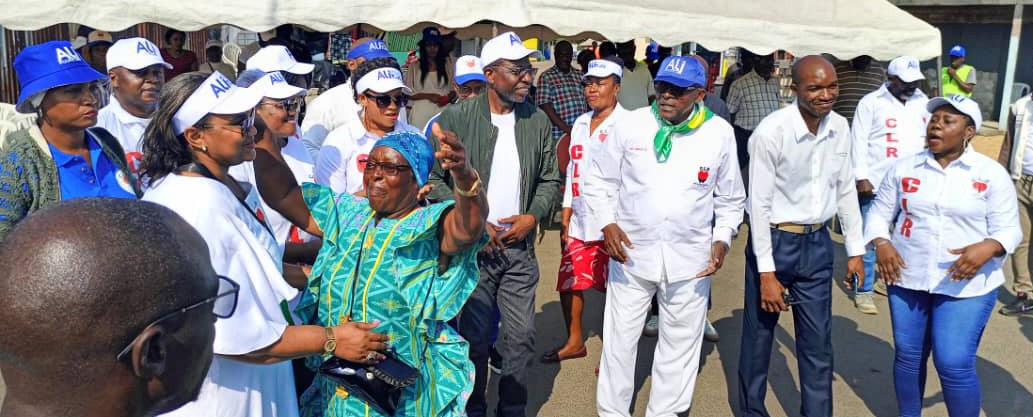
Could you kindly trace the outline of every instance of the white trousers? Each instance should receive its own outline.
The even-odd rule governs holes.
[[[611,261],[604,316],[602,357],[597,388],[597,410],[600,417],[629,416],[635,388],[635,370],[638,343],[655,292],[659,303],[659,334],[653,360],[650,395],[646,413],[647,417],[672,417],[689,409],[699,365],[702,336],[706,317],[711,278],[690,279],[673,283],[665,281],[653,282],[625,274],[622,264]]]

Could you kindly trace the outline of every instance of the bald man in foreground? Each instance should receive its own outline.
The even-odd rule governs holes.
[[[851,148],[851,137],[846,119],[830,110],[838,97],[838,80],[833,66],[821,56],[806,56],[792,67],[792,88],[796,97],[794,104],[773,112],[762,120],[749,139],[749,200],[746,205],[751,218],[750,239],[746,249],[747,262],[744,312],[739,364],[739,403],[741,416],[769,416],[764,404],[774,328],[781,313],[792,307],[801,394],[801,410],[797,413],[786,409],[787,414],[811,417],[831,416],[832,412],[831,290],[834,254],[834,245],[824,224],[838,212],[843,228],[848,259],[846,287],[853,285],[851,277],[857,275],[860,286],[864,278],[861,218],[849,156]]]
[[[215,316],[233,313],[238,286],[214,274],[205,242],[193,228],[172,211],[155,204],[132,200],[91,198],[64,201],[26,218],[0,245],[0,365],[8,387],[0,415],[16,417],[140,417],[170,411],[195,398],[211,362]]]

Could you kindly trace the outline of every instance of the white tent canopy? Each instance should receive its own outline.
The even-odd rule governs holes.
[[[31,30],[61,23],[78,23],[105,30],[120,30],[137,23],[152,22],[185,30],[195,30],[218,24],[230,24],[254,31],[263,31],[285,23],[300,24],[317,31],[332,31],[359,23],[369,24],[384,30],[400,31],[409,29],[421,22],[433,22],[448,28],[465,28],[483,20],[491,20],[513,27],[540,25],[563,37],[593,31],[613,40],[626,40],[645,36],[667,46],[694,40],[710,50],[739,46],[761,54],[782,48],[796,55],[827,53],[843,58],[866,54],[882,60],[901,55],[911,55],[924,60],[941,54],[940,31],[883,0],[638,0],[632,1],[576,0],[289,0],[179,0],[175,1],[77,0],[4,0],[4,13],[0,14],[0,25],[16,30]]]

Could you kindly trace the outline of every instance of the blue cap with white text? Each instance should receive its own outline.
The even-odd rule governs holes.
[[[26,106],[26,100],[35,93],[57,87],[90,82],[107,77],[93,69],[74,49],[69,41],[59,40],[26,47],[15,57],[13,64],[20,86],[20,90],[16,110],[23,113],[32,113],[31,109]]]
[[[705,85],[706,81],[706,75],[702,66],[697,60],[690,56],[670,56],[663,61],[654,81],[663,81],[681,87],[701,87]]]
[[[362,58],[369,60],[380,58],[392,57],[385,42],[378,39],[374,39],[354,47],[348,52],[347,57],[348,60],[352,60]]]

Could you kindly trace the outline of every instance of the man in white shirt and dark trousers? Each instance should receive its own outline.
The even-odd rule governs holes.
[[[535,353],[535,293],[539,278],[539,269],[534,253],[534,240],[537,225],[552,215],[561,184],[552,137],[552,124],[546,115],[526,99],[533,79],[533,70],[529,58],[538,52],[527,48],[513,32],[506,32],[486,42],[481,54],[487,86],[486,93],[445,108],[437,119],[441,130],[452,131],[464,142],[472,165],[487,188],[489,242],[478,256],[480,279],[458,318],[460,334],[470,343],[470,358],[476,369],[474,389],[467,404],[467,413],[472,417],[484,417],[487,413],[486,393],[488,372],[487,365],[493,328],[499,328],[492,314],[497,302],[501,315],[501,326],[495,348],[502,358],[502,368],[498,380],[498,405],[495,414],[499,417],[522,417],[526,415],[528,392],[528,372]],[[431,200],[451,199],[451,178],[436,165],[428,180],[435,186],[431,192]]]
[[[117,138],[125,152],[129,168],[134,173],[138,173],[142,159],[142,136],[150,121],[151,116],[157,108],[161,90],[165,82],[164,69],[173,67],[164,61],[157,46],[145,38],[136,38],[122,39],[112,45],[107,51],[106,60],[112,95],[108,104],[98,112],[98,126],[104,128]]]
[[[997,161],[1006,168],[1015,184],[1019,210],[1019,217],[1024,237],[1011,255],[1010,261],[1013,283],[1012,288],[1015,293],[1015,298],[999,310],[1000,315],[1033,315],[1033,282],[1030,270],[1033,263],[1029,250],[1031,235],[1031,218],[1033,218],[1033,97],[1026,95],[1011,105],[1007,128]]]
[[[585,189],[584,195],[592,216],[602,227],[606,248],[611,258],[604,323],[603,348],[597,391],[597,408],[599,416],[630,416],[638,342],[654,293],[660,305],[659,338],[654,359],[647,416],[672,416],[690,409],[698,365],[712,275],[721,267],[730,244],[741,222],[746,197],[737,160],[734,130],[725,120],[715,116],[702,103],[707,76],[699,62],[688,56],[670,56],[662,63],[655,82],[658,99],[652,106],[631,112],[616,122],[598,157],[594,158],[588,179],[593,186]]]
[[[862,217],[865,217],[878,192],[878,188],[886,172],[896,160],[921,152],[925,146],[925,135],[929,114],[926,108],[928,97],[918,88],[920,81],[924,79],[917,59],[909,56],[901,56],[890,61],[887,70],[887,80],[879,89],[864,96],[859,102],[855,110],[851,132],[853,143],[851,162],[854,172]],[[862,285],[855,284],[855,307],[865,314],[877,314],[878,310],[872,298],[873,285],[875,281],[875,249],[867,249],[863,257],[866,275]]]
[[[801,416],[831,416],[833,355],[831,337],[831,294],[834,253],[834,244],[824,224],[838,212],[844,230],[847,256],[847,277],[864,277],[862,228],[853,171],[850,165],[851,138],[846,119],[830,110],[838,95],[837,77],[833,66],[821,56],[807,56],[795,63],[792,70],[795,104],[772,113],[759,124],[750,138],[749,197],[747,207],[751,220],[750,240],[746,250],[747,260],[743,326],[739,363],[739,409],[742,416],[769,416],[764,403],[773,336],[780,312],[788,311],[792,303],[796,336],[796,350],[801,386]],[[845,283],[849,288],[853,280],[848,278]]]

